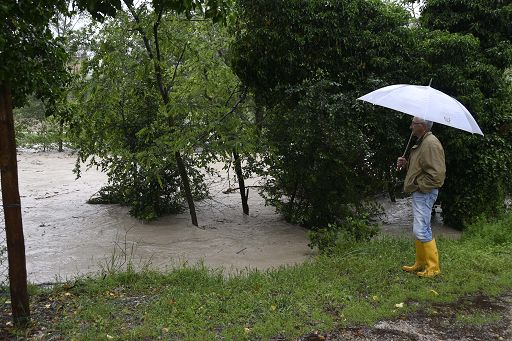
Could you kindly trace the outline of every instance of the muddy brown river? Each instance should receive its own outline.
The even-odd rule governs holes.
[[[106,183],[106,176],[95,169],[84,171],[81,178],[76,180],[72,170],[76,159],[68,153],[23,151],[18,153],[18,169],[26,252],[28,279],[32,283],[59,282],[81,275],[92,274],[111,269],[124,269],[129,261],[138,269],[144,267],[165,270],[184,263],[194,264],[200,261],[211,267],[222,267],[229,272],[240,272],[254,268],[262,270],[302,262],[313,256],[314,252],[309,247],[305,229],[287,223],[270,207],[265,206],[262,198],[252,188],[249,196],[250,216],[242,215],[239,194],[235,192],[226,195],[222,192],[236,184],[226,175],[210,179],[212,199],[197,203],[199,228],[192,225],[188,213],[164,217],[155,222],[143,223],[129,216],[128,208],[117,205],[90,205],[85,202]],[[387,200],[383,201],[386,211],[382,226],[383,233],[410,235],[410,202],[405,198],[393,204]],[[433,225],[434,233],[457,237],[459,233],[444,226],[437,216]],[[0,225],[4,226],[3,211]]]

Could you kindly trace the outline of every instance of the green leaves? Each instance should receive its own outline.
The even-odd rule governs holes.
[[[104,24],[90,42],[91,56],[84,64],[82,79],[76,90],[81,105],[75,113],[73,131],[82,159],[94,155],[101,156],[101,166],[109,173],[109,184],[104,196],[130,206],[132,215],[149,221],[167,213],[175,213],[183,209],[183,187],[177,169],[175,155],[177,151],[183,156],[186,168],[192,179],[192,194],[198,200],[208,195],[200,168],[213,158],[230,154],[234,144],[240,143],[240,112],[231,109],[243,95],[238,93],[237,79],[230,70],[222,54],[228,40],[225,29],[206,21],[188,21],[183,18],[165,14],[160,19],[148,8],[135,10],[139,15],[135,23],[132,14],[119,11],[116,17]],[[151,42],[152,58],[149,54],[140,32]],[[159,20],[158,35],[154,35],[153,26]],[[157,41],[159,56],[155,55]]]
[[[9,84],[12,89],[15,106],[19,107],[24,103],[26,95],[34,93],[40,98],[52,100],[58,97],[68,79],[65,63],[67,56],[59,39],[54,37],[50,31],[49,24],[58,11],[66,12],[65,1],[61,0],[53,0],[49,1],[35,1],[31,2],[23,1],[11,1],[0,6],[0,17],[5,18],[2,22],[0,36],[0,54],[2,62],[0,66],[0,83]]]
[[[78,5],[79,9],[86,10],[97,20],[103,21],[108,17],[113,17],[121,8],[122,4],[122,0],[75,0],[77,5]],[[128,0],[124,2],[132,4],[133,0]]]
[[[461,228],[470,223],[480,215],[495,216],[503,212],[505,196],[512,190],[509,185],[512,172],[512,144],[508,127],[512,119],[512,92],[510,86],[510,80],[506,80],[505,71],[512,65],[510,37],[512,5],[493,1],[461,1],[429,0],[425,5],[420,20],[424,27],[430,29],[421,45],[430,76],[435,80],[432,85],[457,98],[470,110],[486,136],[478,138],[439,125],[434,129],[445,146],[447,162],[447,179],[440,195],[445,223]]]
[[[261,112],[265,112],[261,135],[269,151],[262,160],[263,175],[268,176],[266,188],[267,199],[294,222],[319,228],[347,216],[349,205],[395,181],[389,167],[401,152],[408,134],[405,115],[354,103],[356,97],[382,86],[397,83],[427,84],[433,78],[433,86],[459,99],[474,115],[486,135],[483,140],[439,125],[434,130],[446,147],[448,178],[441,194],[445,222],[458,226],[483,211],[493,215],[500,210],[511,176],[512,144],[503,141],[503,136],[510,136],[511,108],[511,86],[503,74],[512,64],[510,57],[510,4],[501,2],[431,0],[426,2],[419,22],[412,26],[406,12],[397,6],[377,1],[357,1],[331,2],[320,0],[304,2],[259,0],[238,2],[240,18],[236,40],[233,45],[233,68],[245,84],[254,92]],[[473,178],[479,174],[486,174],[486,178],[475,184]],[[492,192],[492,200],[485,200],[486,192]]]
[[[376,85],[401,77],[412,54],[408,51],[413,49],[412,35],[405,27],[408,21],[406,12],[395,6],[376,1],[279,1],[239,1],[240,27],[233,45],[232,65],[236,73],[255,94],[259,111],[264,113],[261,123],[260,140],[263,144],[261,148],[261,174],[266,177],[265,193],[268,203],[272,204],[292,222],[312,228],[325,228],[330,223],[341,223],[353,214],[358,220],[363,212],[353,212],[366,195],[382,187],[384,169],[389,168],[392,152],[397,149],[397,135],[401,130],[385,129],[398,124],[400,116],[384,116],[364,112],[354,99]],[[373,147],[380,147],[379,151],[374,151]]]

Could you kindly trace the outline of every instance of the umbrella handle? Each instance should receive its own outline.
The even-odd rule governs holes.
[[[412,131],[407,145],[403,153],[402,157],[405,157],[407,151],[410,145],[413,135]]]
[[[409,140],[405,149],[402,156],[400,157],[404,158],[409,147],[413,136],[413,132],[412,131],[409,139]],[[398,171],[402,169],[397,167],[396,170]]]

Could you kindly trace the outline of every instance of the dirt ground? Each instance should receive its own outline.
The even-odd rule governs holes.
[[[463,298],[452,304],[439,304],[431,306],[428,310],[423,310],[402,316],[394,320],[381,321],[370,327],[353,327],[330,333],[314,333],[304,336],[300,341],[319,341],[323,340],[340,341],[362,341],[366,340],[387,341],[470,341],[512,340],[512,292],[493,298],[485,296],[471,296]],[[467,322],[474,316],[480,317],[481,323]]]
[[[401,316],[397,319],[380,321],[373,326],[356,326],[329,332],[314,332],[303,336],[297,340],[304,341],[425,341],[487,341],[496,340],[501,341],[512,340],[512,292],[493,298],[485,296],[473,296],[465,297],[452,304],[437,304],[423,310]],[[0,340],[62,340],[66,339],[53,328],[61,317],[59,313],[63,309],[69,300],[54,295],[53,297],[39,297],[37,301],[31,302],[31,313],[32,323],[24,337],[15,338],[11,336],[12,324],[8,305],[2,305],[0,309]],[[471,318],[471,316],[480,316],[481,323],[464,322],[464,317]],[[146,297],[133,297],[130,302],[122,302],[128,305],[143,301]],[[288,340],[278,335],[270,340],[279,341]],[[414,301],[407,304],[415,304]]]

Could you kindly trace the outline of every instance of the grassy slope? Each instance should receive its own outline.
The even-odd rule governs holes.
[[[56,310],[55,329],[65,338],[97,340],[112,339],[153,339],[210,340],[220,336],[229,339],[267,339],[280,335],[288,339],[317,330],[330,330],[349,325],[371,324],[380,319],[395,317],[433,302],[452,302],[462,295],[479,292],[495,295],[512,288],[512,215],[499,222],[491,224],[480,223],[470,228],[461,241],[438,239],[443,275],[434,279],[422,279],[400,270],[400,265],[413,262],[413,243],[407,240],[384,238],[362,244],[340,245],[333,256],[321,256],[304,264],[263,273],[255,271],[227,278],[220,271],[210,270],[202,266],[180,268],[165,274],[150,272],[135,273],[130,271],[93,279],[79,279],[72,287],[64,286],[56,288],[49,292],[39,292],[33,298],[49,297],[55,302],[64,302],[61,309]]]

